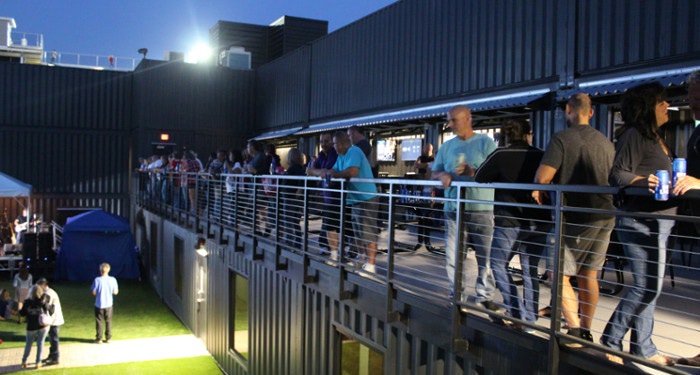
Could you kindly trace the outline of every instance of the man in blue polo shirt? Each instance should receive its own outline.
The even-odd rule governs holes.
[[[378,207],[377,191],[375,183],[350,181],[346,185],[346,205],[351,209],[352,223],[358,249],[367,259],[367,263],[363,266],[363,270],[374,273],[379,229],[376,225]],[[332,169],[326,171],[331,177],[349,179],[353,178],[372,179],[373,175],[369,162],[360,148],[352,145],[351,141],[346,132],[338,131],[333,135],[334,147],[338,155],[336,162]]]

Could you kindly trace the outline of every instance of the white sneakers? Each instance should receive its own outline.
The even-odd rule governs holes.
[[[376,273],[376,266],[373,264],[367,263],[362,266],[362,270],[366,272],[372,273]]]

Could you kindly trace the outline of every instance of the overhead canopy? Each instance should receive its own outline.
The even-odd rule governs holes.
[[[0,197],[29,197],[31,193],[32,186],[16,179],[10,176],[0,172]]]
[[[575,88],[561,93],[559,99],[560,101],[567,100],[573,95],[580,92],[586,93],[595,98],[618,95],[622,94],[630,88],[646,83],[654,82],[658,82],[667,89],[680,88],[687,84],[688,75],[693,71],[700,69],[698,66],[675,69],[659,70],[647,73],[618,76],[607,78],[588,79],[586,80],[582,79],[577,83]]]
[[[434,117],[444,117],[453,106],[460,105],[467,105],[473,113],[477,112],[525,106],[529,103],[541,98],[550,92],[550,87],[523,92],[518,92],[470,98],[463,98],[441,103],[373,114],[315,124],[295,133],[295,135],[309,134],[346,128],[354,125],[361,127],[365,126]]]
[[[278,130],[263,133],[251,139],[253,140],[265,140],[279,138],[291,135],[302,129],[302,127],[296,127],[288,129]]]

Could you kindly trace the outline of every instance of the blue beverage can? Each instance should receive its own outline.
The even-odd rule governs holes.
[[[330,188],[331,184],[331,174],[326,172],[325,181],[326,188]]]
[[[686,159],[682,158],[675,158],[673,162],[673,187],[675,187],[679,179],[685,176],[686,176],[686,172],[687,164]]]
[[[657,170],[655,174],[659,181],[658,185],[655,189],[655,199],[658,201],[667,201],[669,198],[669,172],[666,170]]]

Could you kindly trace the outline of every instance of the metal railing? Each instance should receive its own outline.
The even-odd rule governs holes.
[[[125,57],[118,57],[110,55],[82,54],[78,53],[51,51],[44,51],[42,60],[46,64],[61,66],[98,69],[107,70],[130,71],[134,70],[136,66],[136,59]]]
[[[578,240],[605,241],[599,237],[586,238],[587,229],[599,229],[594,222],[584,224],[562,223],[562,216],[570,213],[605,214],[617,218],[674,220],[675,225],[667,241],[666,276],[659,281],[664,284],[655,303],[653,339],[659,352],[674,358],[692,357],[700,353],[700,274],[696,228],[700,226],[700,218],[682,215],[668,216],[570,207],[561,203],[567,192],[606,194],[618,193],[616,188],[556,185],[455,183],[462,198],[467,188],[488,188],[527,191],[546,189],[554,202],[547,205],[476,201],[468,198],[444,199],[439,182],[398,179],[351,180],[378,185],[377,207],[370,211],[351,212],[345,201],[346,196],[355,192],[347,189],[347,180],[333,180],[339,190],[325,188],[323,179],[291,176],[209,175],[138,173],[137,204],[167,215],[186,215],[196,220],[204,220],[264,241],[271,241],[280,249],[338,269],[349,274],[355,273],[387,288],[397,288],[459,308],[463,314],[485,314],[497,323],[550,338],[554,345],[582,346],[624,358],[630,362],[670,372],[681,373],[598,343],[613,312],[637,277],[632,266],[638,260],[625,255],[624,244],[613,231],[600,279],[600,300],[593,316],[580,316],[591,320],[590,331],[596,341],[592,342],[566,335],[566,322],[562,317],[562,287],[565,258],[559,249],[576,235]],[[487,236],[491,229],[503,231],[509,227],[497,208],[494,228],[465,221],[470,216],[463,210],[457,210],[454,218],[444,216],[443,205],[454,202],[460,207],[470,202],[525,209],[528,214],[517,219],[532,219],[535,215],[534,225],[523,228],[510,250],[499,248],[495,241],[487,263],[479,236]],[[537,316],[533,319],[514,314],[514,309],[492,311],[475,302],[479,260],[511,279],[528,311],[543,315],[543,307],[548,304],[552,320]],[[453,284],[448,280],[445,264],[445,247],[451,244],[458,250]],[[446,241],[445,223],[453,219],[459,229],[470,223],[471,233],[457,231],[453,244]],[[513,294],[501,284],[493,294],[493,301],[506,307]],[[378,252],[375,271],[363,268],[372,253],[366,241],[375,241]],[[365,231],[351,224],[364,220],[368,224]],[[626,194],[649,194],[643,188]],[[623,347],[629,351],[629,336],[625,336]],[[377,237],[366,236],[376,228],[380,230]],[[589,280],[578,278],[579,288]],[[559,352],[550,349],[550,357]]]
[[[14,31],[10,33],[11,45],[12,47],[16,47],[38,49],[43,49],[44,43],[43,38],[43,34],[36,33],[18,32]]]

